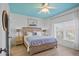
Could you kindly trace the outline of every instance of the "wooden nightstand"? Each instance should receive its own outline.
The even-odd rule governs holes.
[[[15,39],[15,45],[18,45],[23,44],[24,37],[22,36],[17,36]]]

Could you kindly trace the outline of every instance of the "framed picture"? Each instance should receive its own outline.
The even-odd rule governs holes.
[[[34,19],[30,17],[29,17],[27,22],[28,26],[37,26],[38,22],[38,20]]]

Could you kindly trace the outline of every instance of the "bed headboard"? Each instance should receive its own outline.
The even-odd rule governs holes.
[[[43,30],[41,28],[35,27],[22,27],[22,31],[25,36],[27,32],[39,31],[41,32]]]

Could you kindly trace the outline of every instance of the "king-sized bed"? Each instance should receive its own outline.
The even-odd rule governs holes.
[[[54,38],[53,36],[44,36],[42,35],[42,36],[39,36],[39,35],[32,35],[32,36],[28,36],[26,35],[24,36],[24,44],[27,49],[27,51],[29,55],[33,55],[34,54],[42,51],[44,51],[52,48],[57,47],[57,41],[56,38]],[[32,29],[32,31],[29,29],[30,30],[29,32],[33,32],[34,30],[33,30],[34,28],[31,28]],[[38,31],[39,29],[35,28],[35,31]],[[26,30],[25,30],[26,28],[23,29],[25,31],[24,33],[26,32]],[[27,28],[28,29],[28,28]],[[28,32],[28,31],[27,31]]]

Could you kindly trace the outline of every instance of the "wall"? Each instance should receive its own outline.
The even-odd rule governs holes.
[[[75,14],[76,19],[75,17],[76,22],[75,20],[76,26],[77,29],[76,30],[76,38],[77,42],[76,40],[76,46],[75,46],[78,51],[79,49],[79,6],[76,10],[77,12]]]
[[[21,29],[23,27],[27,27],[30,22],[36,19],[37,20],[39,20],[33,17],[26,16],[18,14],[12,13],[10,13],[10,17],[9,26],[9,36],[12,37],[13,37],[13,39],[11,38],[9,39],[11,44],[9,45],[14,44],[15,41],[14,38],[17,34],[16,33],[16,29]],[[38,26],[40,23],[41,22],[38,22]],[[30,19],[30,20],[29,21],[29,19]],[[32,20],[31,21],[31,19],[32,19]],[[28,22],[29,22],[29,23],[28,24]]]
[[[44,29],[48,29],[48,31],[52,30],[50,29],[51,27],[51,21],[47,20],[45,20],[33,17],[21,15],[19,14],[11,13],[10,16],[10,24],[8,25],[10,25],[9,29],[10,31],[10,35],[13,36],[13,34],[15,31],[15,29],[24,27],[28,26],[29,22],[28,24],[29,20],[30,22],[35,21],[37,21],[37,27],[44,28]],[[30,21],[29,19],[30,17]],[[50,33],[51,32],[49,32],[49,33]]]
[[[37,24],[38,26],[41,26],[39,21],[40,19],[34,18],[34,17],[24,16],[25,15],[15,14],[15,13],[12,13],[10,14],[10,26],[9,25],[10,35],[13,36],[13,34],[15,32],[15,30],[19,28],[19,29],[23,27],[27,27],[28,26],[28,20],[29,20],[29,18],[31,19],[33,19],[33,22],[34,20],[38,20],[38,23]],[[12,31],[13,31],[13,32]],[[11,32],[12,32],[12,33]]]
[[[0,13],[0,49],[2,46],[2,31],[1,26],[2,28],[1,21],[1,12]],[[1,8],[1,4],[0,3],[0,8]],[[0,10],[1,11],[1,9]]]
[[[3,3],[1,4],[0,5],[0,48],[3,48],[3,50],[6,46],[5,37],[5,33],[2,28],[2,12],[3,10],[7,10],[8,14],[9,12],[8,4],[4,3],[6,4]],[[1,55],[5,55],[5,53],[3,51],[2,54],[0,54]]]
[[[41,22],[41,26],[43,29],[47,29],[48,35],[52,35],[53,37],[52,33],[54,33],[52,31],[53,27],[52,29],[52,24],[51,20],[42,20]]]
[[[27,18],[26,17],[21,15],[15,14],[10,13],[10,17],[9,28],[10,36],[13,36],[15,33],[15,29],[21,28],[22,26],[26,26],[27,24]]]
[[[77,28],[79,24],[78,25],[78,21],[79,19],[76,17],[79,17],[75,14],[77,14],[77,9],[79,8],[75,8],[75,9],[70,10],[61,14],[50,18],[52,21],[53,25],[57,23],[64,22],[70,20],[74,20],[75,26],[75,30],[76,28],[75,32],[76,30],[75,41],[74,42],[70,41],[63,40],[59,40],[59,44],[67,47],[79,50],[78,46],[79,38],[78,40],[78,35],[79,31],[78,33],[78,28]],[[54,28],[54,27],[53,26],[53,28]]]

